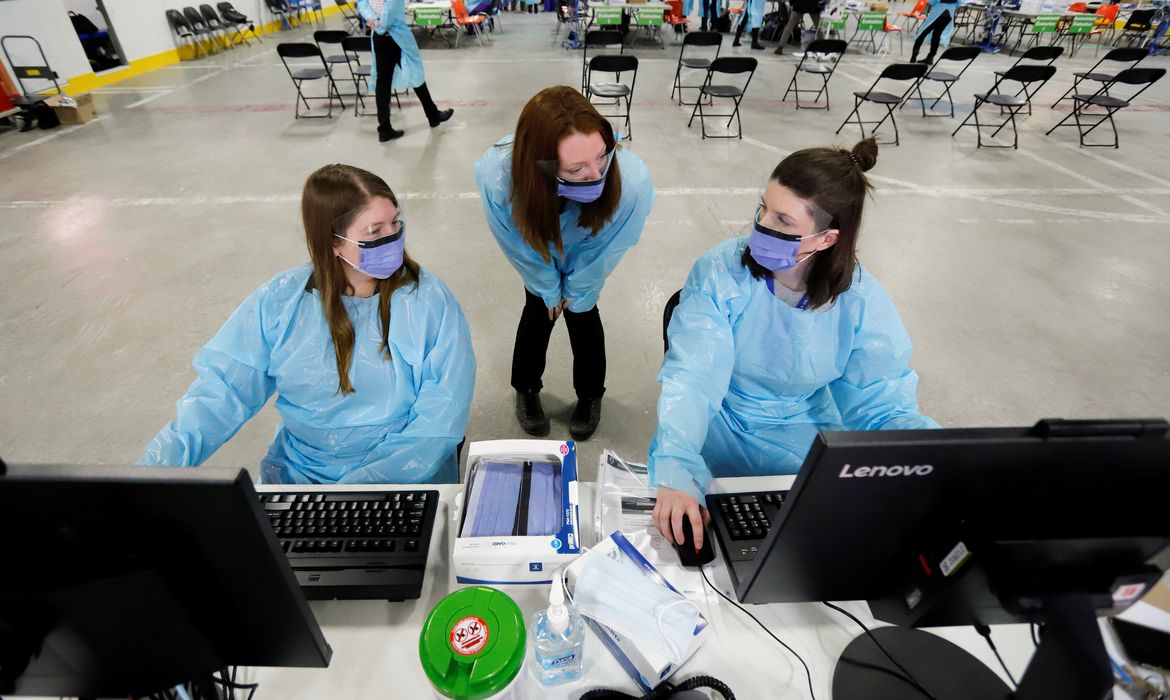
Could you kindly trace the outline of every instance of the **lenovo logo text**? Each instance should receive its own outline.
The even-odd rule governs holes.
[[[925,476],[933,472],[934,467],[928,464],[920,465],[865,466],[853,469],[850,464],[844,464],[838,478],[904,477]]]

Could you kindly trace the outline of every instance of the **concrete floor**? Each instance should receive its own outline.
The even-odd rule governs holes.
[[[522,286],[486,229],[470,166],[486,147],[510,131],[525,100],[544,86],[579,82],[581,56],[551,43],[553,16],[508,14],[487,47],[422,42],[428,83],[439,104],[456,108],[453,122],[431,131],[413,100],[393,120],[407,137],[379,145],[373,117],[293,121],[291,86],[274,52],[277,41],[305,39],[302,29],[196,62],[185,62],[96,92],[99,121],[49,132],[0,132],[0,278],[0,455],[11,462],[132,463],[164,422],[193,376],[190,359],[247,294],[273,274],[307,259],[299,223],[299,193],[305,176],[325,162],[346,162],[378,172],[398,191],[411,224],[410,252],[454,290],[471,322],[479,370],[468,439],[517,438],[508,378],[514,330],[522,302]],[[1072,128],[1047,138],[1043,132],[1068,111],[1047,107],[1092,60],[1090,51],[1057,61],[1058,77],[1040,93],[1036,113],[1022,125],[1020,151],[975,149],[973,129],[952,140],[953,119],[923,119],[908,108],[900,113],[902,146],[882,148],[861,241],[861,259],[889,288],[915,343],[922,409],[945,426],[1020,425],[1045,417],[1170,416],[1170,166],[1166,146],[1170,80],[1164,80],[1118,117],[1122,149],[1080,149]],[[762,61],[743,106],[744,140],[705,141],[668,96],[679,50],[671,34],[666,51],[642,44],[630,147],[649,163],[659,195],[642,238],[609,280],[600,303],[608,337],[609,375],[602,427],[581,449],[584,477],[591,480],[602,447],[642,460],[655,425],[662,307],[704,249],[745,229],[766,176],[785,154],[803,147],[855,142],[856,128],[834,135],[852,97],[895,57],[848,54],[832,84],[833,112],[798,111],[780,99],[796,59],[724,46],[724,55],[753,54]],[[544,393],[556,435],[565,435],[572,402],[567,335],[555,332]],[[278,420],[270,404],[208,463],[255,468]],[[961,116],[1011,58],[981,56],[955,90]]]

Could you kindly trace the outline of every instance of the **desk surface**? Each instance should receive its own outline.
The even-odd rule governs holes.
[[[420,599],[397,603],[381,601],[318,601],[310,604],[334,653],[329,669],[242,668],[244,680],[260,683],[259,699],[431,697],[431,691],[417,658],[418,638],[424,618],[438,601],[457,588],[449,561],[454,542],[452,502],[461,485],[436,485],[442,496]],[[740,698],[807,698],[809,693],[803,670],[797,660],[763,633],[752,621],[707,589],[700,605],[713,626],[706,643],[675,678],[707,674],[722,679]],[[829,699],[833,669],[840,652],[861,631],[845,617],[818,604],[776,604],[748,607],[770,630],[801,654],[811,670],[818,700]],[[590,688],[609,687],[635,693],[636,687],[590,630],[587,634],[583,678],[571,684],[545,689],[529,674],[529,697],[575,700]],[[1017,679],[1030,659],[1032,647],[1026,625],[995,626],[994,640]],[[968,650],[1002,675],[985,641],[968,627],[931,630]],[[714,480],[712,489],[714,493],[789,488],[792,476]],[[536,590],[507,590],[528,617],[547,604],[547,587]],[[581,484],[583,542],[592,543],[593,484]],[[730,594],[730,583],[720,556],[707,570],[714,584]],[[843,606],[868,624],[876,624],[863,602],[850,602]],[[299,487],[295,490],[380,490],[393,487]],[[258,486],[260,491],[280,491],[281,487]]]

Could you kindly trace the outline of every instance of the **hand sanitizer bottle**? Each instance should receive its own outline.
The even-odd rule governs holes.
[[[584,620],[574,608],[564,604],[564,593],[563,580],[558,576],[550,588],[549,600],[550,604],[546,610],[538,610],[532,617],[532,630],[538,674],[543,685],[550,686],[568,682],[580,678],[582,671],[582,658],[585,629]]]

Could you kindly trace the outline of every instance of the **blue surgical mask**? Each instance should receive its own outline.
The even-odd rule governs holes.
[[[572,594],[573,603],[581,614],[611,629],[619,635],[632,641],[640,648],[654,651],[676,664],[681,663],[700,619],[700,613],[694,603],[666,586],[664,580],[654,580],[637,564],[618,550],[613,552],[619,559],[591,550],[584,555],[584,565],[576,577]]]
[[[759,222],[757,214],[749,239],[749,248],[751,256],[756,262],[766,269],[773,272],[790,269],[813,255],[816,251],[798,259],[800,244],[802,240],[823,235],[828,231],[823,231],[803,237],[774,230],[764,226]]]
[[[536,461],[532,462],[483,462],[476,466],[460,537],[539,536],[554,535],[559,532],[562,518],[561,478],[558,463]]]
[[[404,254],[405,222],[400,220],[397,231],[389,235],[366,241],[358,241],[334,233],[336,237],[355,243],[359,250],[359,259],[356,264],[342,256],[338,256],[356,270],[374,279],[388,279],[402,266]]]
[[[600,177],[593,180],[567,180],[563,178],[557,177],[557,195],[579,203],[589,203],[597,200],[603,192],[614,151],[611,150],[605,157],[605,164]]]

